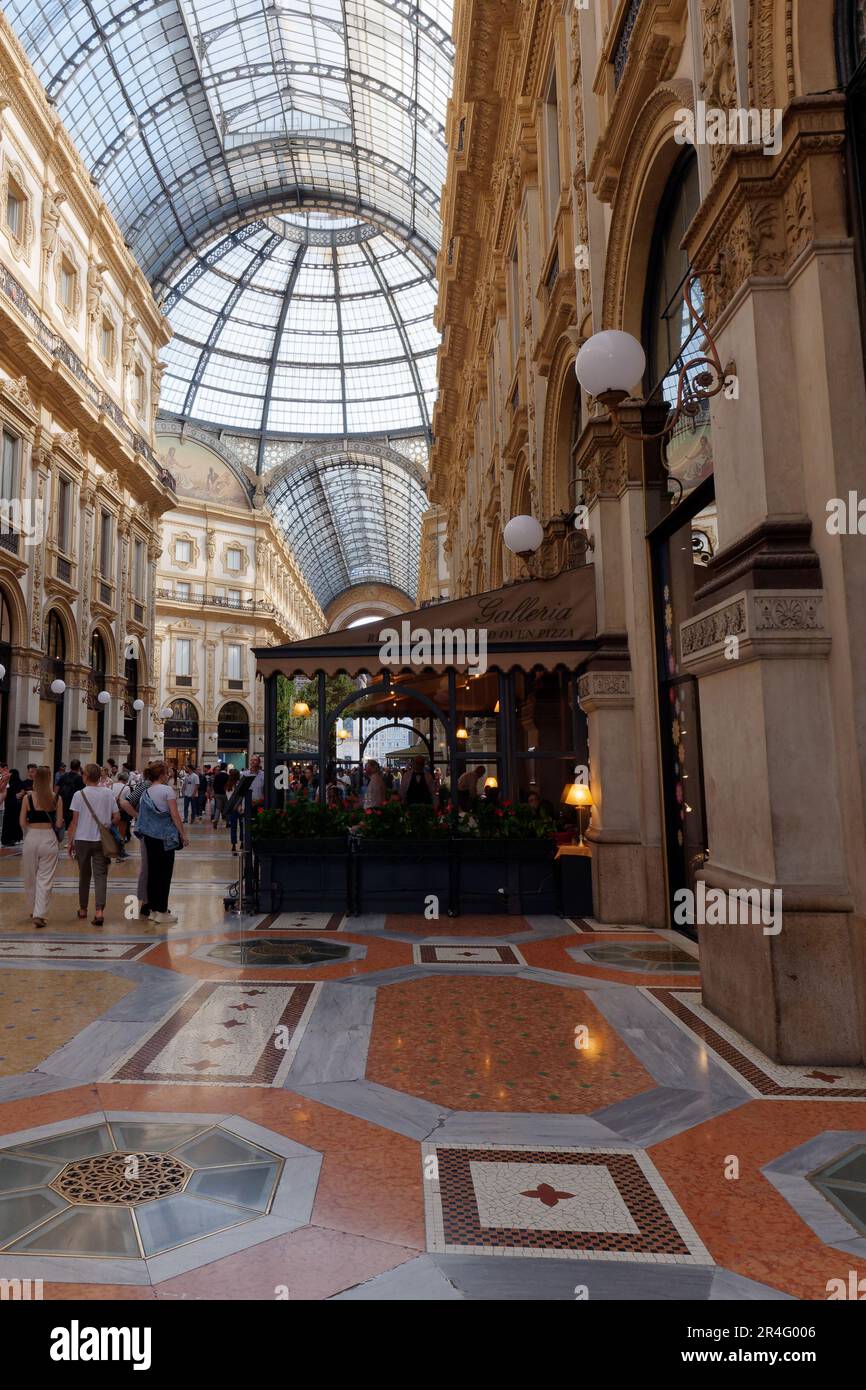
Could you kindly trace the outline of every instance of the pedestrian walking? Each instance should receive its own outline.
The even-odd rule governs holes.
[[[199,778],[194,768],[189,766],[184,775],[181,786],[181,795],[183,799],[183,824],[191,823],[195,820],[199,785]]]
[[[58,832],[63,831],[63,808],[61,799],[53,789],[51,769],[46,765],[36,768],[32,790],[25,793],[21,803],[21,819],[25,830],[22,854],[22,864],[26,898],[34,925],[38,928],[45,928],[59,856]]]
[[[114,855],[111,846],[111,826],[118,824],[120,818],[112,788],[100,785],[102,770],[97,763],[87,764],[84,770],[84,786],[73,794],[71,805],[72,817],[69,829],[68,855],[77,860],[79,871],[78,894],[79,898],[78,919],[87,918],[91,879],[94,883],[95,907],[92,925],[103,926],[107,893],[108,864]]]

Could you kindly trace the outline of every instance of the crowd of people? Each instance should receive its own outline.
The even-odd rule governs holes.
[[[189,845],[186,826],[197,820],[228,827],[232,851],[239,854],[239,822],[244,813],[243,803],[228,809],[241,775],[238,769],[221,764],[179,769],[157,760],[140,772],[111,758],[102,766],[73,759],[53,773],[49,767],[29,763],[23,778],[17,769],[0,762],[0,843],[9,849],[21,844],[24,886],[31,919],[37,928],[45,927],[62,846],[78,868],[78,919],[87,919],[92,888],[94,901],[92,926],[104,926],[110,862],[127,858],[133,836],[139,845],[138,914],[159,924],[178,921],[168,904],[176,851]],[[253,808],[264,803],[264,775],[260,758],[254,755],[250,764]]]
[[[45,927],[62,843],[78,867],[78,918],[87,919],[92,886],[94,898],[92,926],[104,925],[110,862],[127,858],[133,836],[139,845],[138,915],[159,924],[178,921],[168,905],[176,852],[188,845],[187,826],[197,822],[227,829],[232,853],[242,853],[243,797],[232,803],[242,772],[229,763],[177,766],[156,760],[140,773],[125,763],[120,769],[113,758],[103,766],[74,759],[53,773],[49,767],[27,764],[26,776],[0,762],[0,843],[7,848],[21,844],[25,892],[34,926]],[[325,771],[325,799],[329,807],[375,809],[391,802],[443,808],[451,803],[451,793],[438,768],[431,769],[422,754],[405,767],[393,769],[369,758],[362,768],[330,762]],[[456,783],[458,809],[469,812],[482,798],[495,803],[499,793],[484,764],[465,769]],[[281,794],[288,800],[318,799],[319,773],[311,763],[279,766]],[[254,814],[266,802],[262,759],[256,754],[250,759],[250,797]],[[552,806],[530,790],[526,804],[553,821],[557,814]]]

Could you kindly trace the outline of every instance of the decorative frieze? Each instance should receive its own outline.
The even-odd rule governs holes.
[[[578,680],[578,698],[582,709],[587,713],[591,713],[600,708],[619,708],[632,706],[633,702],[631,675],[629,671],[587,671]]]
[[[827,628],[824,591],[751,590],[742,592],[678,626],[682,668],[693,674],[706,675],[734,669],[746,662],[762,659],[821,658],[830,650],[830,634]]]

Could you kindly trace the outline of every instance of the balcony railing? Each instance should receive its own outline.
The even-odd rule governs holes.
[[[131,425],[118,405],[89,374],[83,363],[62,337],[43,319],[27,292],[5,267],[0,266],[0,288],[27,321],[41,346],[62,362],[79,383],[83,393],[99,411],[109,417],[135,451],[146,458],[164,486],[176,491],[176,482],[172,474],[160,464],[157,456],[146,439]]]
[[[222,595],[200,594],[182,595],[167,587],[158,587],[156,591],[156,598],[199,607],[215,607],[257,615],[265,615],[279,618],[285,626],[292,628],[297,625],[290,622],[286,614],[270,601],[246,598],[238,600]]]

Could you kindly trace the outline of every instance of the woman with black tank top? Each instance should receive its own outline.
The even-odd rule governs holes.
[[[36,769],[32,788],[22,797],[20,817],[24,833],[22,853],[25,893],[34,925],[39,928],[45,927],[59,855],[59,845],[55,831],[63,828],[63,806],[60,797],[54,792],[50,767],[41,766]]]

